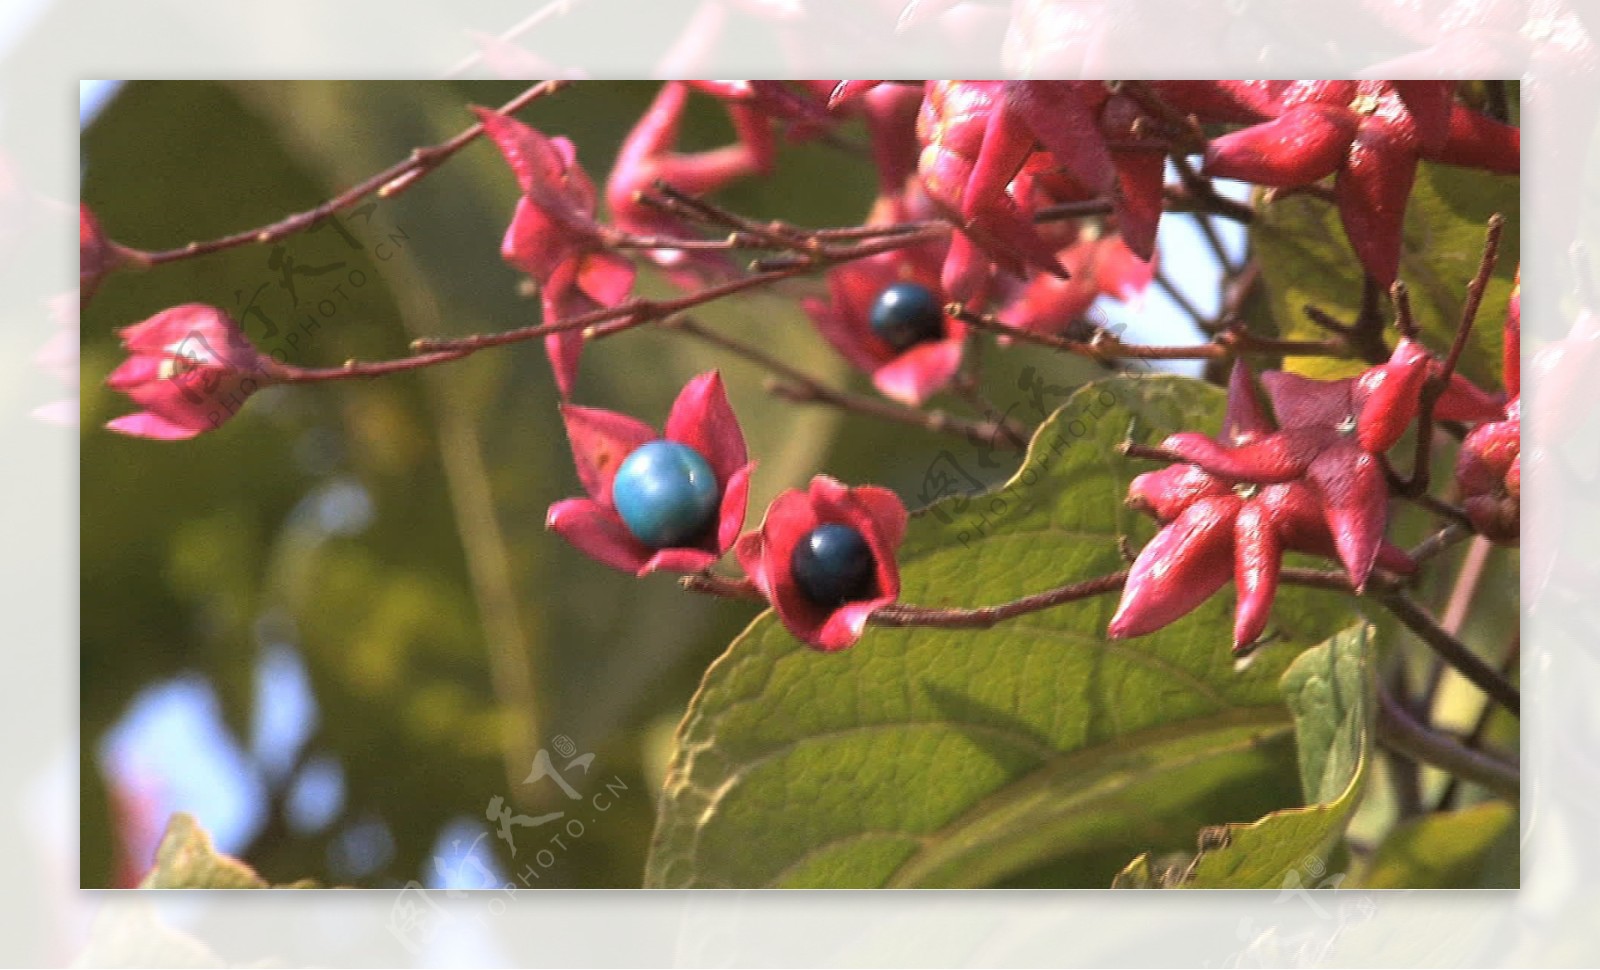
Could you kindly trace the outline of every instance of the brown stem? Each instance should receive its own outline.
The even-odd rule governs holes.
[[[1210,320],[1193,302],[1170,278],[1164,271],[1157,271],[1154,277],[1156,283],[1169,298],[1195,323],[1196,327],[1203,330]]]
[[[1489,281],[1497,261],[1499,244],[1504,225],[1504,218],[1497,213],[1489,217],[1482,254],[1477,271],[1468,285],[1467,296],[1451,347],[1440,366],[1423,384],[1417,416],[1416,443],[1411,477],[1402,484],[1401,493],[1409,498],[1425,494],[1430,486],[1435,404],[1446,388],[1467,344]]]
[[[1420,764],[1408,755],[1391,749],[1386,751],[1386,765],[1397,805],[1397,813],[1400,819],[1413,818],[1424,813],[1421,791]],[[1407,671],[1404,656],[1391,656],[1392,669],[1389,679],[1393,696],[1403,702],[1411,696]]]
[[[1219,195],[1210,179],[1196,172],[1188,158],[1183,155],[1174,153],[1170,158],[1190,196],[1202,203],[1207,210],[1247,224],[1254,219],[1253,207]]]
[[[1251,207],[1221,196],[1213,191],[1210,198],[1196,194],[1183,185],[1169,186],[1164,189],[1165,210],[1169,212],[1203,212],[1247,225],[1253,221],[1255,213]]]
[[[467,351],[456,350],[430,353],[378,362],[363,362],[349,359],[342,367],[328,368],[304,368],[292,365],[272,363],[270,373],[275,379],[284,383],[310,383],[328,381],[375,378],[436,365],[461,359],[468,355]]]
[[[975,608],[953,608],[925,607],[895,604],[875,610],[868,621],[874,625],[893,627],[921,626],[943,628],[986,629],[1006,620],[1066,603],[1120,590],[1129,574],[1124,570],[1080,582],[1069,584],[996,606]]]
[[[1208,142],[1195,116],[1183,114],[1169,104],[1148,82],[1137,80],[1121,80],[1107,83],[1107,87],[1114,93],[1123,93],[1148,114],[1170,128],[1174,136],[1173,149],[1188,153],[1203,153]]]
[[[1492,703],[1485,703],[1475,720],[1470,732],[1463,743],[1469,749],[1478,750],[1483,742],[1495,708]],[[1520,659],[1520,635],[1514,635],[1500,667],[1502,675],[1509,677],[1516,669]],[[1452,775],[1440,793],[1434,807],[1434,811],[1444,811],[1454,802],[1459,786],[1460,776]]]
[[[769,270],[717,284],[675,299],[664,300],[630,299],[613,307],[600,309],[566,319],[511,330],[453,338],[425,338],[413,341],[412,347],[419,351],[465,351],[469,353],[490,347],[522,342],[573,330],[591,331],[585,336],[602,337],[668,317],[722,298],[791,278],[838,263],[873,255],[906,246],[919,239],[921,233],[900,233],[888,239],[836,250],[826,257],[809,258],[785,267]]]
[[[408,188],[480,136],[484,130],[481,123],[470,126],[446,142],[433,146],[414,149],[407,158],[372,176],[322,204],[269,225],[204,242],[193,242],[175,249],[151,252],[129,250],[136,265],[148,267],[195,257],[252,244],[267,244],[312,227],[374,193],[386,197]],[[533,85],[498,109],[501,114],[512,114],[534,101],[557,91],[569,82],[560,80],[546,80]]]
[[[1417,760],[1440,768],[1457,777],[1478,783],[1516,804],[1520,797],[1520,773],[1517,767],[1467,747],[1455,739],[1431,729],[1417,721],[1386,688],[1380,685],[1378,689],[1378,711],[1376,731],[1379,742]]]
[[[1520,692],[1496,670],[1472,652],[1458,639],[1442,627],[1437,620],[1398,586],[1379,580],[1368,585],[1379,601],[1439,656],[1446,663],[1490,697],[1520,718]]]

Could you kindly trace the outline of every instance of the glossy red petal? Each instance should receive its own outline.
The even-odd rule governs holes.
[[[1502,379],[1509,398],[1516,398],[1520,396],[1520,379],[1521,361],[1520,338],[1520,266],[1509,299],[1502,346]]]
[[[949,248],[943,265],[940,281],[942,289],[952,301],[970,305],[987,288],[993,271],[993,266],[988,255],[963,231],[952,232]]]
[[[97,219],[87,205],[80,204],[80,287],[81,299],[86,302],[91,298],[104,277],[126,261],[127,253],[106,237]]]
[[[1321,501],[1323,514],[1340,560],[1346,568],[1352,582],[1359,590],[1364,587],[1376,560],[1387,522],[1388,487],[1378,458],[1351,440],[1326,449],[1312,464],[1307,477]]]
[[[1235,522],[1234,577],[1238,595],[1233,644],[1235,652],[1242,651],[1258,640],[1266,627],[1277,588],[1283,550],[1281,541],[1266,509],[1254,502],[1244,502]]]
[[[1451,378],[1435,404],[1434,417],[1440,420],[1457,421],[1472,424],[1501,419],[1506,405],[1502,396],[1489,394],[1458,373],[1452,373]],[[1515,375],[1515,367],[1511,373]]]
[[[964,350],[964,340],[947,338],[921,344],[911,348],[875,370],[872,376],[874,386],[887,397],[913,407],[919,406],[935,393],[947,386],[959,370]]]
[[[1454,94],[1457,82],[1448,80],[1395,80],[1388,82],[1404,104],[1413,122],[1421,146],[1427,151],[1434,151],[1443,147],[1449,135]]]
[[[1353,399],[1356,379],[1320,380],[1284,371],[1271,371],[1261,374],[1261,380],[1266,389],[1279,425],[1285,429],[1338,427],[1356,419],[1357,407]]]
[[[188,303],[164,310],[141,322],[118,330],[122,343],[129,351],[182,356],[195,362],[220,366],[239,371],[260,370],[264,361],[250,343],[237,323],[221,309],[206,304]]]
[[[610,508],[590,499],[564,499],[552,505],[548,511],[546,525],[587,556],[605,565],[638,575],[655,552],[634,539],[618,515]]]
[[[121,434],[155,440],[186,440],[194,437],[207,430],[211,430],[209,425],[201,426],[175,422],[149,412],[137,412],[122,416],[107,422],[106,427]]]
[[[611,508],[611,485],[618,467],[634,449],[659,437],[653,428],[634,418],[607,410],[563,404],[561,410],[579,479],[590,498],[607,508]]]
[[[1460,104],[1454,104],[1450,115],[1448,137],[1440,149],[1426,153],[1432,159],[1456,165],[1476,168],[1499,174],[1513,175],[1520,173],[1520,129],[1500,122]]]
[[[1167,468],[1137,475],[1130,484],[1127,504],[1131,507],[1147,513],[1163,523],[1170,522],[1196,501],[1202,498],[1230,494],[1232,489],[1227,483],[1193,465],[1175,464]]]
[[[565,161],[552,140],[536,130],[512,117],[474,105],[472,109],[483,126],[485,135],[495,144],[516,178],[523,193],[527,194],[537,186],[558,184],[566,169]]]
[[[1199,500],[1163,529],[1143,548],[1132,566],[1118,606],[1107,631],[1110,638],[1126,638],[1155,632],[1190,612],[1225,585],[1232,575],[1234,525],[1240,503],[1236,497],[1225,496]]]
[[[1126,248],[1145,264],[1155,258],[1157,230],[1164,207],[1164,187],[1165,157],[1161,152],[1130,151],[1114,154],[1117,179],[1116,211],[1118,230]]]
[[[874,346],[868,343],[860,328],[842,312],[837,301],[828,302],[814,298],[802,299],[802,306],[818,331],[835,350],[857,369],[870,373],[876,369],[883,360],[874,353]]]
[[[632,261],[615,253],[596,251],[584,257],[580,263],[576,282],[582,291],[602,307],[613,307],[622,302],[631,292],[635,278],[636,269]]]
[[[544,339],[545,350],[560,397],[564,401],[571,398],[577,377],[584,341],[581,331],[570,330],[547,335]]]
[[[870,515],[880,538],[888,549],[896,551],[903,541],[909,517],[907,509],[897,494],[888,489],[864,484],[851,489],[851,495]]]
[[[578,254],[560,226],[549,219],[545,213],[531,201],[525,197],[519,199],[515,207],[513,218],[502,240],[501,255],[506,262],[541,283],[546,283],[561,269],[563,264],[578,259]]]
[[[1275,425],[1263,406],[1257,392],[1254,380],[1242,357],[1235,360],[1230,375],[1222,436],[1223,441],[1235,445],[1243,444],[1275,431]]]
[[[1098,290],[1123,302],[1136,305],[1153,279],[1158,257],[1153,254],[1147,258],[1138,256],[1121,235],[1102,239],[1097,243],[1094,264],[1094,274]]]
[[[655,551],[648,561],[638,569],[637,575],[641,577],[657,572],[671,572],[688,574],[701,572],[711,566],[720,558],[719,554],[693,547],[670,547]]]
[[[1082,185],[1098,191],[1111,191],[1116,175],[1110,152],[1098,127],[1095,110],[1108,97],[1104,85],[1098,82],[1064,81],[1013,81],[1006,84],[1003,112],[1016,114],[1063,169]]]
[[[1346,108],[1320,104],[1308,104],[1293,108],[1273,120],[1213,139],[1206,149],[1203,170],[1208,175],[1241,180],[1272,187],[1294,187],[1313,183],[1335,172],[1344,161],[1357,134],[1356,115]]]
[[[1336,180],[1335,195],[1346,234],[1363,266],[1386,288],[1394,283],[1398,274],[1403,221],[1417,166],[1415,146],[1391,126],[1367,122],[1359,127],[1348,157]]]
[[[735,473],[749,463],[746,443],[736,416],[728,401],[724,385],[719,373],[714,370],[696,376],[683,387],[673,404],[665,428],[665,437],[689,446],[705,458],[715,474],[719,485],[726,485]]]
[[[1203,434],[1192,432],[1181,432],[1170,436],[1160,444],[1163,449],[1199,466],[1209,473],[1234,481],[1266,484],[1289,481],[1303,476],[1310,465],[1331,439],[1332,433],[1315,428],[1275,433],[1236,447],[1226,446]]]
[[[1358,406],[1357,432],[1362,448],[1374,454],[1384,453],[1399,440],[1418,412],[1422,385],[1427,379],[1435,358],[1423,347],[1409,338],[1402,338],[1394,349],[1388,362],[1371,368],[1358,377],[1352,395],[1353,402]]]
[[[1252,124],[1265,120],[1276,112],[1272,91],[1265,86],[1282,82],[1244,81],[1179,80],[1150,82],[1164,100],[1182,113],[1196,115],[1200,121]]]
[[[749,482],[756,463],[750,463],[734,471],[722,484],[722,497],[719,507],[716,541],[718,554],[725,552],[735,544],[746,517],[748,502]]]

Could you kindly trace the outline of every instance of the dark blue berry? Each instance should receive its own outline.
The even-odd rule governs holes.
[[[934,293],[927,287],[916,283],[900,282],[885,288],[874,301],[870,314],[870,326],[877,336],[897,351],[903,351],[919,343],[941,339],[944,335],[944,311]]]
[[[720,496],[714,472],[704,458],[690,446],[668,440],[655,440],[642,445],[630,453],[618,469],[612,485],[612,499],[614,507],[633,536],[646,545],[656,548],[680,545],[698,538],[705,533],[717,508]]]
[[[872,553],[861,533],[850,526],[829,523],[819,526],[807,534],[795,548],[791,556],[791,570],[796,584],[807,599],[821,606],[834,607],[846,602],[868,598],[873,594],[875,564]]]

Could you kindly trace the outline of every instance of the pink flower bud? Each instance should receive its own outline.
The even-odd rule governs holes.
[[[221,426],[236,413],[251,394],[277,380],[273,363],[258,353],[239,326],[220,309],[202,304],[187,304],[169,309],[119,332],[129,357],[108,376],[106,385],[129,396],[145,410],[113,419],[106,427],[124,434],[161,440],[184,440]]]

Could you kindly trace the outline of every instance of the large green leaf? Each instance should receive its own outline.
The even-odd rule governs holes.
[[[1364,888],[1516,888],[1518,881],[1516,807],[1496,800],[1457,811],[1424,816],[1396,827],[1379,847],[1377,854],[1358,882]]]
[[[1370,665],[1372,628],[1364,622],[1303,653],[1283,676],[1281,687],[1294,717],[1305,806],[1277,811],[1249,825],[1230,825],[1208,837],[1219,847],[1201,853],[1182,884],[1185,888],[1277,888],[1315,885],[1329,869],[1330,859],[1360,799],[1370,758],[1373,677]]]
[[[1519,263],[1519,179],[1423,162],[1407,208],[1399,276],[1408,285],[1415,313],[1428,345],[1441,352],[1452,342],[1469,282],[1478,269],[1487,219],[1496,211],[1506,217],[1497,267],[1481,308],[1470,345],[1461,362],[1460,371],[1486,388],[1502,387],[1500,359],[1503,322],[1512,281]],[[1319,338],[1327,335],[1305,317],[1304,306],[1312,304],[1347,322],[1355,317],[1362,294],[1362,271],[1343,230],[1336,208],[1329,202],[1304,194],[1292,195],[1262,207],[1252,227],[1252,244],[1261,261],[1262,278],[1277,327],[1287,337]],[[1362,366],[1323,358],[1289,358],[1286,368],[1316,377],[1348,376]]]
[[[1200,826],[1298,804],[1291,720],[1276,683],[1297,652],[1348,623],[1348,603],[1332,594],[1285,589],[1274,616],[1284,639],[1237,672],[1228,648],[1230,597],[1220,596],[1157,635],[1111,642],[1103,635],[1116,599],[1102,596],[1020,618],[986,631],[873,628],[847,653],[820,655],[794,641],[769,613],[760,617],[709,670],[683,724],[662,800],[645,883],[654,886],[975,886],[1032,874],[1055,885],[1107,885],[1121,860],[1142,848],[1186,849]],[[968,502],[951,497],[913,518],[901,557],[904,601],[936,606],[992,604],[1121,567],[1117,538],[1149,527],[1121,504],[1129,477],[1148,467],[1116,454],[1131,421],[1158,433],[1185,427],[1215,428],[1223,396],[1207,384],[1175,377],[1119,377],[1082,388],[1038,431],[1023,467],[1006,486]]]
[[[173,815],[156,852],[155,865],[140,883],[140,889],[245,889],[269,888],[269,884],[247,865],[235,858],[217,851],[210,837],[193,816],[181,812]],[[307,881],[291,885],[302,888],[313,885]]]

